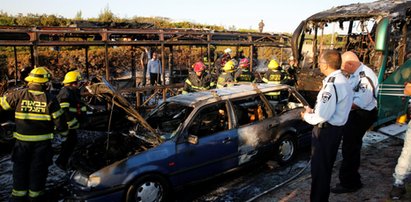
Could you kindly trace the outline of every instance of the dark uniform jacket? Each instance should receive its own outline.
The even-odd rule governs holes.
[[[77,87],[69,86],[64,86],[60,91],[58,95],[57,96],[58,101],[60,102],[60,106],[64,111],[65,116],[69,129],[76,129],[80,126],[79,122],[82,120],[84,112],[86,111],[86,106],[82,105],[80,91]]]
[[[22,141],[41,141],[53,139],[53,133],[55,130],[63,135],[67,133],[67,125],[63,113],[57,100],[53,95],[43,90],[41,85],[34,84],[30,84],[28,88],[27,88],[12,92],[0,98],[0,110],[15,110],[16,131],[14,134],[15,138]]]
[[[214,87],[215,84],[214,83],[211,76],[207,73],[205,72],[204,71],[200,77],[199,77],[193,72],[191,73],[190,73],[188,77],[185,81],[184,90],[183,88],[183,93],[191,92],[195,92],[207,90]]]
[[[217,80],[217,88],[221,88],[226,87],[233,86],[234,79],[232,73],[224,72],[222,72],[219,76]]]
[[[286,77],[285,73],[279,70],[274,70],[268,69],[268,71],[266,72],[264,77],[263,80],[265,83],[280,84],[284,83],[284,80]]]
[[[255,77],[254,74],[247,69],[240,69],[240,70],[236,72],[235,79],[236,82],[253,82],[255,81]]]

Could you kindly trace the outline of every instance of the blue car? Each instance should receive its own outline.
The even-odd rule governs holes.
[[[294,88],[286,85],[266,84],[244,84],[226,88],[179,95],[169,98],[150,112],[146,117],[142,118],[132,109],[127,108],[127,103],[122,99],[116,101],[117,105],[122,105],[121,109],[126,109],[128,118],[132,122],[137,122],[130,129],[120,132],[111,134],[94,142],[75,154],[71,162],[76,171],[71,176],[67,201],[171,201],[174,191],[187,184],[217,176],[241,167],[246,164],[258,159],[264,158],[277,160],[281,164],[286,164],[293,160],[299,148],[309,145],[312,127],[301,120],[300,113],[307,102]]]

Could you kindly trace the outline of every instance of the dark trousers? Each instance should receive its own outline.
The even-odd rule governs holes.
[[[142,85],[143,86],[147,85],[146,84],[146,80],[147,68],[147,64],[143,64],[143,69],[142,67],[143,72]]]
[[[21,141],[17,140],[14,146],[12,155],[13,167],[13,189],[19,191],[27,191],[27,195],[29,192],[29,190],[33,192],[44,192],[48,173],[48,168],[52,162],[52,158],[53,154],[50,140],[45,141],[33,142],[29,142]],[[16,196],[12,195],[12,201],[23,201],[28,197],[24,196]],[[41,196],[31,198],[32,202],[38,200]]]
[[[343,158],[340,169],[339,174],[339,178],[341,186],[348,188],[357,188],[362,186],[361,177],[358,171],[360,164],[360,158],[362,143],[362,139],[366,132],[377,119],[378,114],[376,109],[371,111],[363,110],[354,110],[350,112],[348,120],[343,130],[343,134],[342,153]]]
[[[62,144],[60,153],[57,159],[56,160],[56,164],[62,168],[62,169],[66,169],[67,167],[68,162],[71,155],[72,154],[77,143],[77,133],[75,129],[70,129],[66,140]]]
[[[154,73],[150,73],[150,85],[152,86],[156,83],[161,85],[161,74]]]
[[[330,191],[330,185],[332,173],[333,166],[335,161],[341,139],[342,133],[342,126],[333,126],[328,124],[328,125],[321,128],[317,126],[314,127],[312,137],[311,172],[312,179],[310,199],[311,199],[311,202],[327,202],[329,197]]]

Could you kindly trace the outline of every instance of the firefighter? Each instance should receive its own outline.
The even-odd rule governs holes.
[[[206,72],[205,73],[206,66],[201,62],[197,62],[193,65],[194,71],[194,73],[191,72],[186,80],[185,79],[185,83],[182,94],[185,94],[189,92],[197,92],[201,91],[208,90],[214,87],[215,85],[213,81],[211,76]]]
[[[255,77],[253,73],[251,71],[250,73],[249,64],[250,66],[248,58],[244,58],[240,60],[239,66],[240,68],[236,71],[235,76],[235,82],[255,82]]]
[[[13,135],[16,140],[13,150],[12,156],[13,166],[13,187],[11,195],[11,201],[45,201],[44,192],[49,166],[52,162],[53,151],[51,145],[51,141],[54,137],[55,130],[63,136],[67,135],[67,124],[61,108],[56,98],[49,93],[46,89],[51,76],[47,69],[43,67],[39,67],[33,69],[25,79],[28,83],[28,87],[17,91],[13,91],[0,98],[0,110],[15,110],[15,116],[16,130]]]
[[[282,84],[287,82],[286,78],[287,78],[285,73],[280,70],[280,67],[276,60],[272,59],[268,65],[268,70],[265,74],[262,80],[264,81],[262,82],[273,84]],[[268,95],[270,99],[275,100],[279,100],[280,98],[280,91],[274,91],[276,92],[271,92],[265,95]]]
[[[233,73],[235,69],[235,65],[234,61],[231,60],[227,62],[226,63],[222,69],[222,71],[217,80],[217,88],[221,88],[226,87],[233,86],[234,82],[234,80]]]
[[[60,169],[66,170],[67,168],[68,161],[77,143],[77,134],[76,129],[80,128],[80,121],[82,120],[82,116],[86,111],[86,106],[82,105],[80,92],[79,88],[79,84],[82,79],[80,73],[77,71],[69,71],[65,76],[63,82],[63,87],[57,96],[61,108],[64,112],[67,123],[69,129],[68,132],[67,139],[62,145],[61,149],[60,154],[55,163]]]

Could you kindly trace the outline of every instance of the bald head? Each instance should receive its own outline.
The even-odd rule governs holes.
[[[350,74],[354,73],[358,68],[359,66],[360,68],[361,63],[358,57],[355,53],[351,51],[346,51],[348,52],[343,53],[341,57],[342,59],[342,63],[341,70],[342,70]]]

